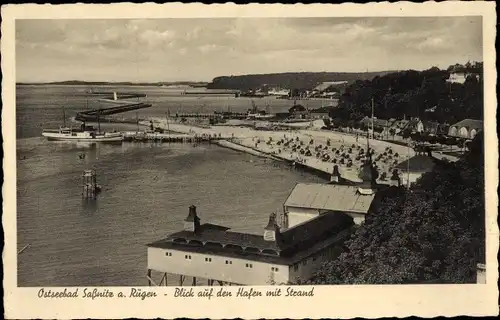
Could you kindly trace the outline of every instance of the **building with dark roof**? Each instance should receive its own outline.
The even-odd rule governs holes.
[[[469,139],[473,139],[477,133],[483,130],[483,121],[479,120],[465,119],[455,124],[450,126],[448,130],[448,135],[450,136],[464,138]]]
[[[148,277],[152,270],[164,273],[216,280],[222,283],[231,283],[243,285],[258,285],[286,283],[309,279],[322,261],[333,259],[340,245],[346,240],[354,223],[349,215],[326,211],[304,223],[286,229],[279,226],[276,214],[271,214],[268,223],[263,229],[262,235],[234,232],[228,227],[207,223],[201,224],[195,207],[191,206],[187,217],[184,222],[184,229],[169,235],[165,238],[148,244]]]

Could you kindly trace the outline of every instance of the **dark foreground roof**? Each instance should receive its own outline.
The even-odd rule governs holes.
[[[327,212],[307,222],[278,233],[275,241],[266,241],[263,236],[244,233],[234,232],[225,227],[211,224],[202,224],[197,233],[183,230],[172,234],[165,239],[148,244],[151,247],[218,255],[288,265],[295,263],[307,256],[313,254],[322,248],[329,246],[343,239],[346,235],[345,231],[354,225],[353,219],[349,216],[339,212]]]

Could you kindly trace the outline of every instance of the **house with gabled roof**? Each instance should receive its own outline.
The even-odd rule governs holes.
[[[423,122],[418,118],[412,118],[408,123],[406,127],[408,129],[412,132],[423,132],[425,128]]]

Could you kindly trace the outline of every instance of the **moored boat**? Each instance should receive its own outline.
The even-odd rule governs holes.
[[[119,132],[104,132],[100,130],[99,115],[98,118],[98,124],[99,126],[97,130],[92,126],[88,126],[84,123],[81,124],[80,128],[70,128],[66,126],[66,117],[63,106],[63,116],[64,126],[57,129],[44,129],[42,132],[42,136],[46,137],[49,140],[64,141],[87,142],[120,142],[124,140],[123,135]]]
[[[75,129],[64,127],[57,129],[51,129],[43,130],[42,135],[49,140],[66,141],[89,142],[120,142],[124,140],[123,135],[119,132],[100,132],[91,127],[85,127],[83,130],[79,129]]]

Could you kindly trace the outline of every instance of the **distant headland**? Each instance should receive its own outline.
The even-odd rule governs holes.
[[[68,80],[67,81],[45,82],[17,82],[16,85],[83,85],[94,86],[107,85],[130,86],[157,86],[161,87],[163,86],[167,87],[172,86],[178,86],[201,87],[206,87],[207,82],[178,81],[174,82],[117,82],[95,81]]]

